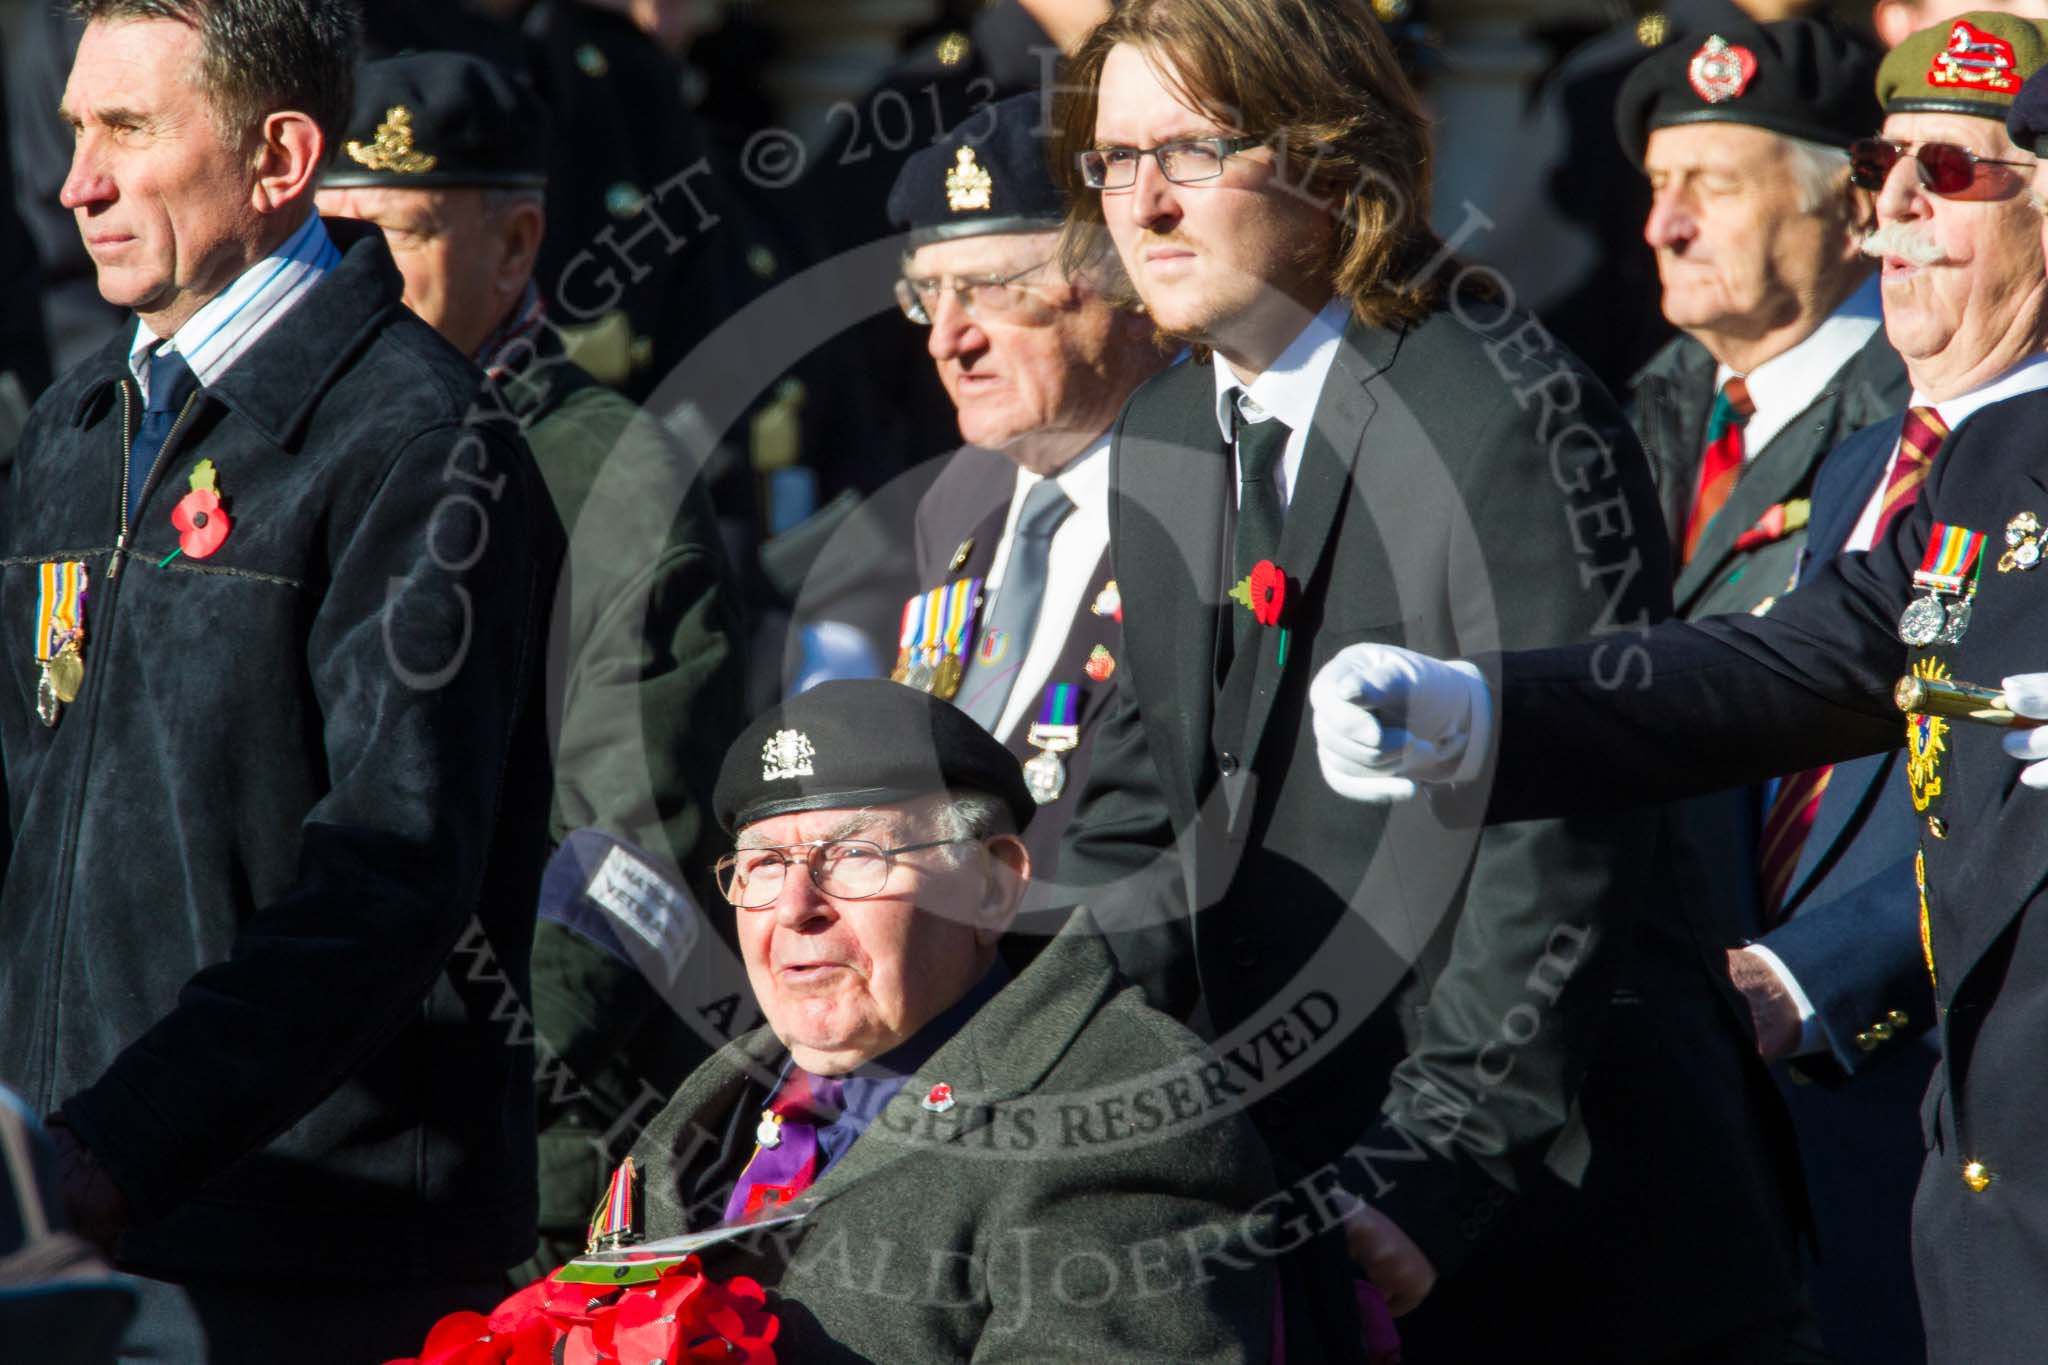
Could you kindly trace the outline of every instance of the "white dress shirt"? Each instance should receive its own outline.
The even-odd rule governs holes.
[[[1874,273],[1810,334],[1789,349],[1760,364],[1742,376],[1755,411],[1743,425],[1745,463],[1755,458],[1770,442],[1813,404],[1832,378],[1862,349],[1882,324],[1880,283]],[[1717,392],[1737,372],[1721,364],[1714,375]]]
[[[1908,406],[1932,406],[1951,432],[1976,411],[1995,402],[2048,387],[2048,355],[2038,355],[2021,362],[1990,382],[1964,394],[1934,403],[1916,388]],[[1764,944],[1750,944],[1746,948],[1769,966],[1785,988],[1800,1015],[1800,1036],[1797,1052],[1803,1055],[1827,1050],[1828,1043],[1817,1021],[1817,1011],[1790,968]],[[1899,452],[1895,441],[1892,454],[1843,550],[1866,553],[1874,544],[1880,509]]]
[[[146,403],[148,396],[148,361],[161,340],[165,349],[180,352],[202,386],[213,383],[273,326],[341,260],[317,212],[279,248],[244,271],[226,289],[205,304],[166,342],[138,318],[128,362]]]
[[[994,734],[1006,740],[1020,725],[1035,722],[1047,682],[1080,680],[1050,678],[1066,643],[1067,625],[1102,585],[1093,579],[1109,540],[1108,501],[1109,434],[1105,433],[1053,477],[1075,506],[1055,530],[1049,549],[1046,581],[1037,623]],[[989,619],[1000,591],[1015,530],[1026,496],[1043,476],[1019,468],[1002,534],[992,557],[993,567],[984,588],[983,620]]]
[[[1217,394],[1217,421],[1225,443],[1232,446],[1235,465],[1236,413],[1249,423],[1276,416],[1291,430],[1275,475],[1283,508],[1289,504],[1298,476],[1308,434],[1325,383],[1351,316],[1350,304],[1342,298],[1334,298],[1317,313],[1267,370],[1246,386],[1219,355],[1212,362]]]

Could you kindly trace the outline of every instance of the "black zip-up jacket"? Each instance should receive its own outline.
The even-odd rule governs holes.
[[[123,1265],[167,1277],[410,1279],[488,1275],[529,1253],[535,1212],[530,1046],[520,1022],[550,787],[537,677],[563,537],[530,456],[514,432],[470,419],[478,372],[400,303],[400,280],[379,233],[336,221],[341,264],[181,413],[129,525],[121,514],[126,449],[142,411],[122,334],[53,386],[34,410],[10,484],[0,577],[0,745],[12,842],[0,894],[0,1072],[39,1108],[60,1111],[126,1195],[138,1219],[121,1247]],[[69,559],[87,565],[83,687],[52,728],[36,714],[38,565]],[[232,530],[210,557],[182,555],[171,515],[200,459],[211,460]]]

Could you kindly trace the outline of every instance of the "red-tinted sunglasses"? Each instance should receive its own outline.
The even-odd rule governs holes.
[[[1911,149],[1922,185],[1935,195],[1954,196],[1968,191],[1976,182],[1979,165],[1997,165],[2031,169],[2035,162],[2004,160],[1980,156],[1960,146],[1943,142],[1924,142]],[[1880,190],[1900,158],[1908,153],[1908,146],[1881,138],[1858,139],[1849,146],[1851,183],[1870,192]]]

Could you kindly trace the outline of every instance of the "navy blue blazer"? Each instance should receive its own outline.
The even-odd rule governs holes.
[[[1848,1075],[1924,1032],[1933,1024],[1933,997],[1921,950],[1913,859],[1919,829],[1906,788],[1900,749],[1836,764],[1789,887],[1787,905],[1796,915],[1758,941],[1783,961],[1809,997],[1835,1063]],[[1800,579],[1843,551],[1885,469],[1899,436],[1900,420],[1890,419],[1856,432],[1827,456],[1816,478],[1812,502],[1814,517],[1800,563]]]

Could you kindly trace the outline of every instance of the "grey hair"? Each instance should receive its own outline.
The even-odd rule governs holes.
[[[932,838],[970,840],[977,844],[993,836],[1016,833],[1016,825],[1007,803],[996,797],[976,792],[949,793],[933,808],[926,820]],[[955,866],[965,863],[971,855],[969,844],[963,842],[949,847],[948,853]]]
[[[72,13],[86,23],[168,19],[195,28],[201,40],[200,79],[220,135],[229,143],[252,148],[266,116],[286,109],[307,114],[321,130],[325,153],[331,157],[344,133],[351,110],[361,19],[356,0],[72,0]]]
[[[1851,160],[1846,149],[1792,137],[1782,137],[1792,160],[1793,173],[1799,186],[1798,208],[1803,213],[1814,213],[1840,194],[1846,185]]]

